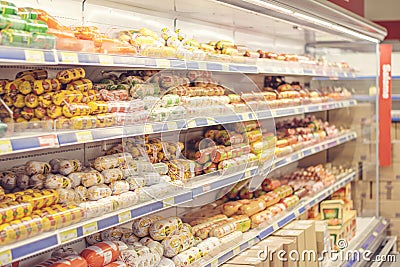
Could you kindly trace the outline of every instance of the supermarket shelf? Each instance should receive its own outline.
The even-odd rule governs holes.
[[[48,250],[58,246],[81,238],[104,229],[119,225],[150,213],[171,207],[171,206],[187,202],[192,199],[192,193],[189,191],[184,191],[176,195],[164,197],[163,199],[151,201],[113,212],[100,217],[78,223],[63,229],[60,229],[51,233],[45,233],[36,237],[30,238],[20,242],[5,246],[1,246],[0,251],[0,265],[3,266],[7,264]]]
[[[314,196],[307,199],[299,204],[293,209],[274,221],[265,228],[261,230],[253,230],[247,233],[245,233],[242,241],[236,243],[235,246],[225,250],[221,252],[216,256],[209,260],[205,262],[200,262],[201,266],[212,267],[221,265],[241,252],[252,246],[257,243],[261,240],[269,236],[284,226],[292,221],[305,212],[314,205],[320,202],[329,196],[334,192],[349,183],[355,179],[355,172],[352,172],[341,179],[332,185],[326,188]]]
[[[201,180],[191,188],[187,188],[179,193],[164,197],[163,199],[139,204],[132,207],[101,216],[101,217],[82,222],[66,228],[58,230],[52,233],[48,233],[6,246],[0,248],[0,265],[4,265],[10,262],[18,260],[50,249],[62,244],[73,241],[100,230],[115,226],[153,212],[159,211],[166,208],[193,200],[197,196],[206,192],[218,189],[242,180],[247,179],[257,174],[257,167],[251,167],[246,170],[228,175],[223,179],[219,176],[213,176],[209,179]],[[270,231],[277,231],[276,226],[280,227],[292,220],[312,206],[325,198],[330,194],[350,181],[355,178],[355,173],[352,173],[320,193],[291,212],[272,226],[259,233],[251,239],[246,241],[247,244],[239,247],[244,250],[259,238],[263,238],[268,235]],[[319,146],[327,149],[331,147],[348,141],[356,137],[355,132],[351,132],[336,138],[332,139],[307,149],[311,149]],[[289,155],[287,161],[293,160],[293,155]],[[303,157],[310,155],[302,153]],[[275,168],[282,166],[278,164]]]
[[[289,75],[299,75],[323,77],[333,77],[342,78],[355,77],[354,72],[332,68],[325,68],[318,66],[309,66],[304,64],[298,63],[257,59],[247,64],[227,62],[207,61],[199,61],[171,58],[154,58],[138,56],[122,55],[114,55],[91,53],[50,50],[41,50],[37,49],[0,46],[0,63],[37,64],[61,65],[97,66],[141,68],[160,69],[176,69],[199,70],[241,73],[253,73]],[[243,60],[248,60],[248,58],[243,58]]]
[[[372,254],[367,256],[372,256],[379,246],[385,235],[383,234],[388,226],[388,221],[382,218],[371,217],[373,218],[357,218],[357,232],[355,237],[350,242],[348,246],[345,251],[351,251],[353,252],[358,251],[360,254],[360,260],[357,260],[356,257],[345,262],[341,262],[341,266],[348,267],[359,266],[363,266],[363,257],[361,256],[364,251],[368,250],[372,252]]]
[[[50,65],[58,64],[58,60],[54,51],[52,50],[42,50],[27,48],[20,48],[14,47],[0,46],[0,62],[5,64],[9,63],[16,64],[52,64]]]
[[[196,197],[207,192],[222,188],[240,181],[248,179],[258,174],[260,170],[256,167],[248,167],[244,166],[241,171],[223,175],[219,172],[216,174],[213,173],[199,176],[192,182],[189,181],[185,186],[193,192],[193,197]],[[292,154],[279,158],[275,159],[272,166],[272,170],[277,169],[286,165],[297,161],[322,151],[355,139],[357,136],[355,132],[349,132],[340,136],[330,139],[309,147],[304,148]],[[266,174],[260,174],[263,176]]]
[[[304,148],[298,151],[284,157],[276,159],[275,160],[272,167],[274,169],[276,169],[299,160],[308,156],[312,155],[339,145],[358,138],[356,132],[351,131],[340,136],[330,139],[309,147]]]
[[[333,101],[331,102],[268,110],[264,111],[250,112],[233,115],[217,116],[213,117],[171,121],[159,123],[148,123],[122,127],[117,127],[101,128],[85,130],[76,130],[57,132],[46,132],[46,133],[24,136],[11,136],[0,139],[0,155],[4,155],[50,148],[57,148],[61,146],[100,141],[133,136],[171,131],[188,130],[186,129],[243,121],[258,120],[302,114],[354,106],[357,105],[357,101],[352,99],[351,100]]]

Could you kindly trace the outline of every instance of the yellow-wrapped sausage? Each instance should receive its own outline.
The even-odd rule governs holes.
[[[70,69],[61,71],[58,73],[57,74],[57,78],[62,84],[66,84],[76,80],[83,79],[85,76],[85,70],[82,68],[73,68],[75,69]]]
[[[92,81],[88,79],[81,79],[68,83],[66,89],[69,90],[78,90],[84,92],[82,91],[87,91],[92,89],[93,87]]]

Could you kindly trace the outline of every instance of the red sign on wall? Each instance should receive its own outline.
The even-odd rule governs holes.
[[[379,166],[391,166],[391,120],[392,98],[391,60],[392,52],[392,45],[384,44],[380,44],[380,59],[379,82]]]
[[[364,16],[364,1],[366,0],[328,0],[331,2],[337,5],[361,16]]]

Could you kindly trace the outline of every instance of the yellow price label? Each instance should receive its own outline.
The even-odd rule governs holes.
[[[167,125],[168,130],[174,130],[178,129],[178,126],[176,122],[173,122],[169,121],[168,120]]]
[[[126,211],[118,214],[118,218],[120,223],[125,222],[131,219],[132,217],[131,218],[131,213],[130,211]]]
[[[43,51],[31,50],[25,50],[25,59],[27,62],[36,63],[45,63],[45,58],[44,53]]]
[[[157,67],[162,68],[168,68],[172,67],[170,65],[170,61],[166,59],[156,59],[156,63]]]
[[[272,225],[275,232],[276,231],[280,228],[279,227],[277,223],[275,223]]]
[[[66,63],[75,64],[79,63],[78,54],[73,52],[61,52],[61,59],[63,63]]]
[[[92,133],[89,131],[84,131],[80,132],[76,132],[76,138],[78,143],[84,143],[90,141],[94,140],[93,139]]]
[[[87,235],[97,232],[98,230],[97,222],[91,222],[93,223],[89,223],[82,226],[82,229],[83,235]]]
[[[196,128],[197,126],[197,125],[195,120],[191,120],[186,123],[188,124],[187,127],[190,128]]]
[[[248,113],[244,113],[242,114],[242,118],[245,122],[246,121],[250,120],[250,114]]]
[[[207,70],[207,63],[205,62],[198,62],[198,68],[201,70]]]
[[[77,230],[76,229],[72,229],[60,233],[60,241],[61,243],[65,243],[77,238],[78,236]]]
[[[241,252],[240,247],[235,247],[233,250],[233,254],[236,255],[237,255]]]
[[[150,134],[154,132],[153,129],[152,125],[148,124],[145,124],[144,127],[144,133],[146,134]]]
[[[109,55],[98,55],[99,57],[99,61],[101,65],[112,65],[114,64],[113,60],[113,57]]]
[[[0,252],[0,266],[2,266],[8,264],[12,262],[12,255],[11,250],[8,250]]]
[[[13,149],[12,150],[12,145],[10,140],[0,140],[0,154],[2,154],[11,153]]]
[[[229,65],[225,64],[222,64],[222,71],[229,72],[230,68],[229,70]]]
[[[211,118],[207,118],[206,121],[207,121],[207,125],[215,125],[216,123],[215,119]]]
[[[164,208],[173,206],[175,204],[174,199],[174,197],[169,197],[163,200],[163,206]]]

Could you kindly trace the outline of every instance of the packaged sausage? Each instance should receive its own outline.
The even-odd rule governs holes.
[[[4,203],[0,203],[0,223],[4,223],[19,219],[28,216],[32,213],[33,209],[32,204],[28,202],[19,203],[14,201],[10,201],[12,202]]]
[[[211,223],[204,227],[200,227],[197,229],[192,230],[195,231],[194,234],[195,237],[198,237],[204,240],[205,239],[208,237],[209,237],[210,232],[215,228],[234,221],[233,220],[232,218],[231,218],[227,218],[229,219],[224,219],[217,222]],[[204,225],[206,225],[205,223]]]
[[[122,237],[124,233],[129,231],[129,229],[117,227],[112,227],[114,228],[107,229],[101,232],[101,237],[102,241],[121,241]]]
[[[256,200],[251,200],[250,203],[246,204],[244,204],[240,207],[239,208],[237,214],[243,214],[249,216],[251,216],[257,213],[266,209],[267,207],[267,206],[264,200],[260,199],[254,199]]]
[[[221,238],[219,238],[220,243],[223,244],[231,244],[231,243],[242,239],[243,233],[240,231],[235,231]]]
[[[110,188],[112,191],[112,195],[119,195],[121,194],[129,191],[130,187],[129,183],[125,181],[121,180],[122,181],[115,181],[110,184]]]
[[[289,196],[281,200],[280,202],[285,205],[287,209],[290,208],[298,203],[300,199],[299,200],[299,196],[295,195],[291,195],[293,196]]]
[[[222,212],[228,217],[233,215],[237,213],[242,205],[249,204],[250,202],[250,200],[242,199],[244,200],[232,201],[228,202],[222,205]]]
[[[293,192],[293,188],[291,186],[287,185],[284,185],[280,186],[281,187],[275,189],[274,192],[278,194],[281,199],[282,199],[292,194]]]
[[[87,261],[82,257],[77,255],[71,255],[73,256],[68,256],[54,263],[51,267],[72,267],[70,266],[79,267],[87,267],[88,265]]]
[[[78,253],[74,250],[71,248],[67,248],[63,247],[55,250],[51,253],[51,257],[54,258],[64,258],[68,256],[78,255]]]
[[[43,69],[33,69],[35,70],[31,70],[21,71],[16,74],[16,78],[20,78],[26,76],[32,76],[33,79],[38,80],[42,80],[47,79],[48,75],[47,70]]]
[[[104,178],[102,174],[97,171],[91,171],[89,172],[80,172],[72,173],[71,176],[78,176],[81,178],[81,182],[83,186],[88,187],[104,184]]]
[[[221,214],[219,214],[208,218],[204,218],[196,219],[190,222],[190,225],[193,226],[209,222],[216,222],[220,220],[228,218],[226,217],[228,216]]]
[[[131,245],[136,242],[139,242],[139,238],[132,232],[130,231],[126,231],[128,232],[124,232],[122,237],[121,240],[121,241],[129,246],[130,245]]]
[[[94,165],[95,169],[99,171],[103,171],[107,169],[122,167],[133,159],[131,154],[124,152],[123,153],[119,153],[112,155],[105,156],[99,157],[94,161]]]
[[[71,180],[64,176],[59,174],[48,174],[44,182],[44,187],[48,189],[61,189],[59,188],[70,189],[71,187]]]
[[[38,264],[34,265],[34,267],[49,267],[53,264],[61,259],[62,258],[52,258],[54,257],[51,258],[46,260]]]
[[[196,247],[193,247],[177,255],[172,259],[175,264],[176,267],[187,267],[191,265],[202,257],[202,253],[200,249]]]
[[[272,218],[272,214],[269,210],[265,210],[253,215],[250,217],[251,221],[251,228],[255,228],[260,224],[269,220]]]
[[[57,194],[59,195],[59,199],[58,203],[62,204],[75,203],[78,199],[77,193],[72,189],[59,188],[55,190],[57,190]]]
[[[103,241],[105,242],[100,242],[83,250],[80,254],[87,262],[89,266],[94,267],[102,267],[116,260],[119,254],[119,249],[117,243],[116,243],[109,241]]]
[[[25,164],[25,168],[26,174],[30,176],[36,174],[46,174],[50,173],[51,169],[51,165],[46,162],[32,161],[30,161]]]
[[[210,237],[197,244],[196,247],[198,247],[200,249],[203,255],[204,256],[215,250],[221,243],[220,244],[220,239],[215,237]]]
[[[264,195],[259,196],[259,199],[263,200],[266,204],[267,207],[271,206],[279,202],[281,198],[279,196],[276,192],[272,191]]]
[[[78,160],[60,160],[57,162],[53,162],[54,169],[55,167],[59,173],[63,175],[68,175],[73,172],[78,172],[82,170],[82,162],[81,162]]]
[[[93,245],[102,241],[101,234],[102,233],[98,232],[96,233],[95,233],[85,237],[86,242],[90,245]]]
[[[229,234],[235,231],[236,229],[236,222],[232,220],[232,221],[226,223],[216,227],[212,228],[208,235],[211,237],[216,237],[220,238]]]
[[[57,73],[57,78],[62,84],[66,84],[76,80],[83,79],[85,76],[85,70],[82,68],[73,68],[75,69],[64,70]]]
[[[173,257],[181,252],[186,250],[193,246],[194,246],[194,238],[191,232],[181,232],[181,233],[170,235],[165,238],[161,243],[163,246],[164,256],[167,257]]]
[[[121,169],[117,168],[112,168],[114,169],[107,169],[101,172],[104,178],[104,183],[108,184],[113,182],[116,181],[122,180],[124,177],[123,172]]]
[[[135,219],[132,224],[132,229],[134,234],[139,237],[144,237],[148,235],[149,235],[149,230],[152,224],[155,222],[164,219],[160,216],[156,215],[150,215],[137,219]]]
[[[98,200],[103,198],[108,197],[112,195],[112,191],[108,186],[104,185],[100,185],[96,186],[93,186],[88,189],[88,199],[91,200]]]
[[[69,90],[78,90],[83,92],[84,91],[88,91],[92,89],[93,87],[92,81],[88,79],[80,79],[71,82],[67,84],[66,89]]]
[[[156,241],[160,241],[166,238],[168,235],[177,233],[182,227],[182,221],[180,218],[176,217],[168,217],[170,218],[163,219],[155,222],[150,226],[149,231],[150,236]]]
[[[162,258],[158,266],[159,267],[175,267],[175,263],[170,259],[163,257]]]

